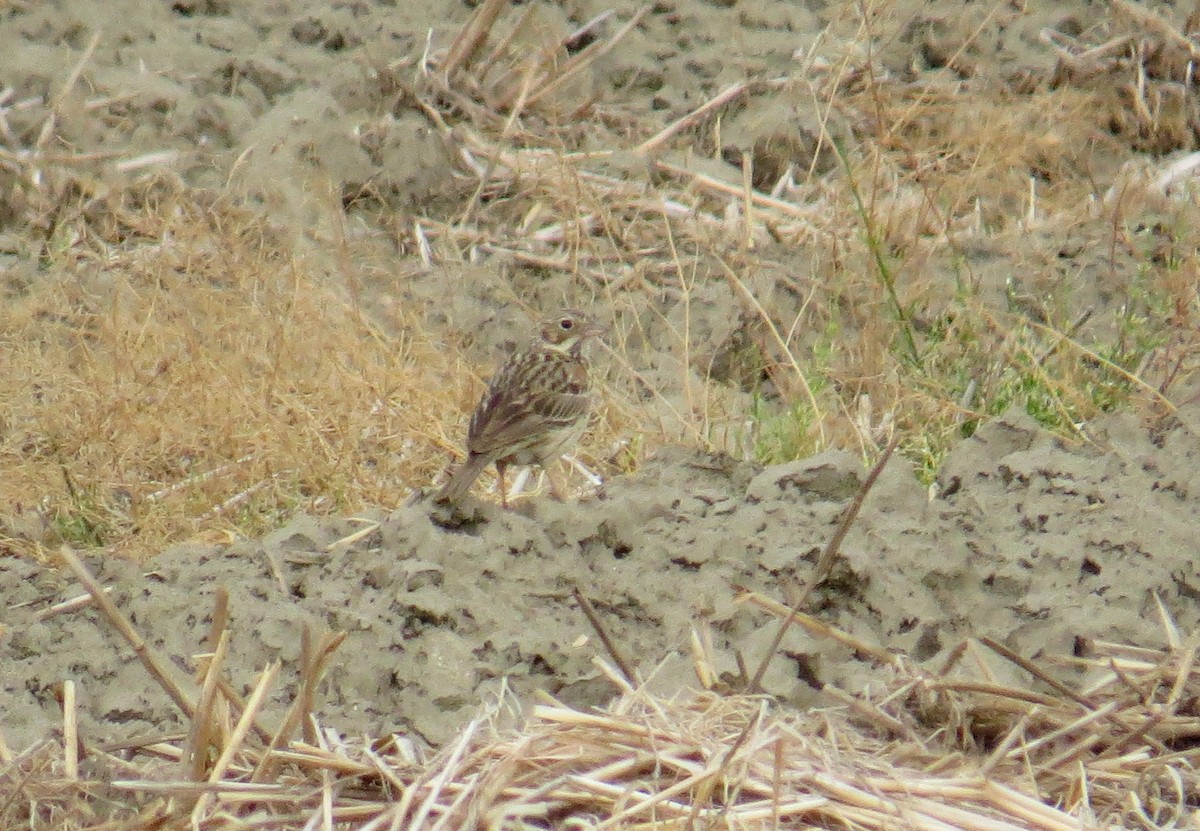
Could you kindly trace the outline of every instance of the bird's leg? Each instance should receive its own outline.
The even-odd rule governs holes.
[[[552,462],[547,462],[543,469],[547,478],[552,497],[559,502],[565,502],[565,492],[560,486],[554,475]]]
[[[505,474],[507,464],[497,460],[496,465],[498,480],[498,485],[502,508],[508,509],[507,493],[506,489]]]

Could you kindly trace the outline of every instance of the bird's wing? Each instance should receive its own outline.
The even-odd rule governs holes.
[[[535,443],[548,434],[574,426],[591,411],[593,400],[588,391],[586,365],[551,352],[539,352],[524,353],[511,359],[492,380],[484,397],[472,418],[468,435],[468,446],[473,453],[503,455]]]

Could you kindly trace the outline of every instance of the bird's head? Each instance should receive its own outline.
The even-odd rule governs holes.
[[[601,335],[607,331],[607,327],[601,325],[590,315],[577,309],[563,309],[549,316],[542,321],[540,332],[541,339],[550,348],[563,352],[570,352],[578,350],[587,339]]]

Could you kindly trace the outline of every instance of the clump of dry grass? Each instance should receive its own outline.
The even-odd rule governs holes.
[[[0,740],[0,780],[10,795],[0,803],[0,820],[11,826],[151,829],[189,817],[192,827],[287,829],[346,825],[365,829],[518,828],[776,828],[797,823],[812,827],[1037,829],[1045,831],[1115,827],[1179,828],[1198,808],[1200,636],[1182,637],[1164,616],[1169,646],[1157,649],[1096,642],[1068,661],[1096,671],[1095,681],[1078,689],[1054,680],[1040,667],[989,641],[986,645],[1027,672],[1042,689],[998,685],[974,643],[964,644],[938,674],[916,671],[903,656],[891,655],[800,614],[796,620],[821,636],[838,638],[883,664],[874,694],[858,698],[827,688],[835,706],[799,714],[782,710],[763,697],[710,689],[659,699],[598,660],[621,695],[603,711],[577,711],[550,700],[538,706],[518,729],[500,728],[499,709],[484,713],[432,757],[421,753],[401,735],[351,740],[317,723],[312,696],[340,638],[308,639],[299,689],[289,710],[268,727],[261,705],[278,676],[279,664],[268,666],[247,698],[234,692],[221,672],[231,639],[219,597],[206,655],[200,656],[195,687],[186,688],[144,642],[74,555],[65,551],[66,562],[188,720],[187,732],[99,746],[77,732],[72,683],[63,686],[63,732],[16,756]],[[696,652],[697,676],[715,678],[711,656]]]
[[[1081,643],[1076,655],[1029,660],[988,637],[959,643],[935,673],[915,671],[905,658],[860,641],[807,614],[793,612],[793,621],[817,637],[833,637],[894,675],[889,683],[861,698],[852,698],[837,690],[825,691],[848,706],[851,714],[902,745],[920,744],[929,771],[970,761],[972,772],[982,779],[1019,782],[1033,794],[1097,826],[1133,822],[1147,828],[1167,827],[1198,809],[1200,713],[1196,707],[1198,634],[1181,634],[1160,603],[1166,648],[1149,648],[1099,641]],[[987,651],[1021,670],[1032,682],[1028,688],[1000,684]],[[776,601],[748,592],[740,600],[783,616],[788,611]],[[1055,677],[1065,668],[1089,675],[1082,686],[1067,685]]]
[[[258,214],[217,201],[199,205],[195,193],[161,182],[119,194],[89,215],[81,212],[68,229],[76,238],[43,269],[9,282],[2,324],[7,359],[2,364],[5,473],[0,496],[19,516],[7,530],[8,546],[33,551],[62,540],[140,554],[193,535],[270,528],[292,511],[346,511],[365,505],[396,504],[433,477],[438,454],[452,450],[457,438],[439,433],[448,426],[442,389],[461,396],[464,380],[458,360],[423,337],[420,311],[400,310],[403,335],[386,335],[332,286],[308,271]]]

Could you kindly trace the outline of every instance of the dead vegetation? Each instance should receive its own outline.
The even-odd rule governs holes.
[[[1195,370],[1196,208],[1185,198],[1194,160],[1125,170],[1101,193],[1087,168],[1085,149],[1107,144],[1109,161],[1194,147],[1197,130],[1191,28],[1181,30],[1129,3],[1116,3],[1105,26],[1075,38],[1053,37],[1059,68],[1012,84],[917,83],[887,76],[855,42],[873,31],[830,32],[828,50],[801,57],[796,75],[736,83],[667,125],[606,101],[585,83],[590,68],[639,22],[601,19],[530,50],[523,28],[530,13],[486,0],[456,39],[400,67],[420,77],[399,96],[443,133],[467,196],[452,213],[406,218],[399,239],[415,270],[487,257],[570,276],[619,310],[685,301],[696,278],[724,281],[741,309],[792,454],[833,442],[876,454],[900,431],[909,455],[933,467],[941,447],[1009,404],[1032,408],[1043,422],[1086,439],[1086,419],[1132,398],[1169,412],[1172,386]],[[100,747],[75,733],[71,681],[64,686],[64,733],[18,755],[0,745],[3,823],[36,827],[194,827],[579,828],[824,826],[1027,829],[1194,824],[1200,687],[1195,642],[1165,623],[1167,648],[1090,643],[1064,662],[1095,674],[1082,689],[1049,682],[1050,672],[1023,664],[1037,690],[998,685],[977,644],[964,645],[960,663],[933,677],[881,653],[881,688],[871,697],[803,715],[778,713],[757,697],[712,690],[661,701],[608,669],[622,695],[605,713],[579,713],[548,701],[516,735],[483,717],[429,759],[395,736],[360,742],[316,724],[311,695],[336,643],[313,643],[294,709],[269,727],[257,707],[279,671],[269,666],[248,699],[222,685],[223,625],[196,666],[198,697],[175,691],[189,732]],[[31,228],[30,266],[8,273],[3,324],[4,498],[8,549],[39,556],[65,542],[143,556],[184,537],[255,533],[296,509],[343,512],[396,501],[432,480],[456,445],[458,421],[445,399],[469,399],[473,377],[412,310],[399,323],[403,336],[385,335],[345,295],[307,271],[261,213],[158,175],[112,189],[96,171],[115,164],[129,177],[170,157],[113,159],[55,146],[56,99],[38,101],[0,94],[6,212]],[[630,411],[592,439],[596,449],[638,419],[646,437],[744,448],[717,428],[747,421],[710,376],[688,390],[687,405],[637,411],[638,396],[664,401],[627,360],[613,401]],[[1062,311],[1053,300],[1056,272],[1036,257],[1061,256],[1056,229],[1070,228],[1110,275],[1145,269],[1138,290],[1106,309]],[[761,95],[807,98],[828,132],[728,149],[720,137],[722,115]],[[998,305],[982,297],[966,250],[1045,232],[1052,246],[1008,267],[1034,272]],[[813,246],[812,275],[789,278],[790,307],[764,302],[749,275],[793,269],[782,253]],[[962,263],[961,285],[949,291],[926,274],[947,259]],[[737,178],[716,176],[694,158],[738,158]],[[692,344],[683,328],[673,332],[686,367]],[[755,416],[750,446],[765,434],[768,417]],[[700,647],[696,673],[712,683]],[[1083,328],[1106,317],[1094,340]],[[815,175],[833,157],[837,175]]]
[[[546,698],[517,730],[504,727],[509,701],[497,701],[436,754],[423,752],[404,736],[349,737],[318,721],[313,697],[342,637],[306,633],[296,694],[286,713],[267,715],[261,706],[281,675],[279,663],[265,667],[247,696],[237,694],[222,673],[234,637],[219,593],[205,655],[195,657],[194,683],[176,681],[174,669],[147,644],[70,551],[65,561],[186,719],[187,731],[98,745],[77,733],[75,681],[62,685],[63,731],[17,755],[0,742],[0,819],[11,828],[290,828],[435,829],[448,828],[747,828],[814,827],[1031,830],[1187,827],[1196,817],[1200,682],[1196,635],[1184,637],[1164,613],[1165,648],[1089,642],[1060,662],[1092,674],[1085,686],[1065,686],[1048,669],[988,640],[963,642],[938,672],[917,671],[910,662],[755,594],[743,598],[872,657],[880,671],[872,693],[859,699],[827,687],[831,708],[795,713],[717,683],[708,633],[696,630],[692,649],[700,690],[665,699],[647,693],[636,675],[597,659],[618,696],[604,711],[577,711]],[[1028,687],[999,683],[985,648],[1024,672]]]
[[[92,222],[81,215],[73,223],[78,242],[53,257],[53,268],[10,282],[6,319],[5,456],[8,461],[5,501],[16,508],[18,527],[10,526],[10,546],[38,548],[56,538],[133,554],[152,552],[167,541],[236,528],[242,533],[274,527],[285,512],[302,508],[327,511],[390,501],[414,469],[405,454],[438,402],[435,392],[455,367],[418,334],[400,343],[385,337],[337,293],[307,277],[271,241],[259,215],[223,204],[201,205],[171,186],[152,185],[111,198]]]

